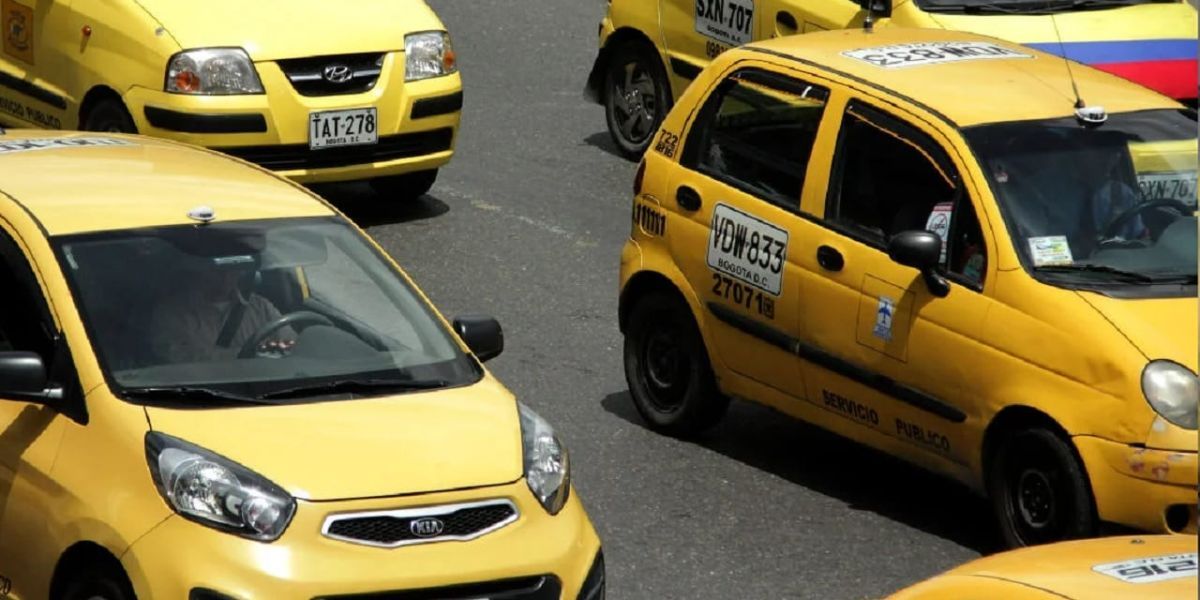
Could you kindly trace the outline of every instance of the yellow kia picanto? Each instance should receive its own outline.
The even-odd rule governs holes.
[[[1197,120],[1195,110],[1112,75],[1075,64],[1070,77],[1064,59],[993,38],[938,30],[891,28],[817,33],[752,44],[724,53],[705,69],[669,114],[638,170],[630,236],[621,256],[620,326],[625,335],[624,364],[634,403],[651,427],[672,434],[690,434],[718,422],[730,396],[755,400],[958,481],[990,497],[1007,544],[1019,546],[1093,535],[1102,521],[1158,532],[1196,532],[1197,482]]]
[[[454,52],[444,26],[423,0],[360,0],[341,7],[318,0],[212,0],[200,2],[169,0],[0,0],[0,122],[23,127],[141,133],[216,148],[303,182],[370,179],[380,195],[413,199],[431,188],[439,168],[451,159],[460,118],[462,91]]]
[[[1178,600],[1197,597],[1197,539],[1193,536],[1163,536],[1119,537],[1056,543],[1040,547],[1015,550],[975,560],[890,596],[889,600],[961,600],[965,598],[1003,598],[1007,600],[1106,600],[1118,598],[1135,598],[1139,600]]]
[[[481,364],[504,347],[500,326],[489,317],[466,316],[447,323],[385,252],[334,209],[296,184],[213,152],[164,140],[115,134],[7,132],[0,135],[0,588],[7,598],[69,600],[313,598],[588,599],[604,597],[604,566],[599,540],[573,488],[567,451],[548,423],[513,397]]]
[[[878,27],[891,26],[946,29],[999,37],[1099,68],[1195,105],[1198,81],[1197,10],[1185,0],[609,0],[608,11],[599,27],[599,51],[587,82],[586,95],[605,106],[608,129],[617,148],[629,156],[640,156],[671,105],[712,58],[736,45],[790,35],[863,26],[870,6]]]

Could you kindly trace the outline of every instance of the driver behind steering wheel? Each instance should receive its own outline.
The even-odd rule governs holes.
[[[197,259],[184,266],[184,275],[170,294],[153,308],[151,318],[151,350],[157,358],[170,363],[200,362],[235,358],[260,328],[280,318],[281,314],[271,301],[253,291],[244,282],[253,280],[256,274],[255,261],[249,256]],[[289,352],[295,342],[295,333],[290,327],[282,327],[260,343],[256,349],[259,356],[281,356]]]
[[[1136,206],[1140,200],[1139,190],[1128,182],[1121,168],[1123,155],[1115,152],[1110,155],[1104,173],[1104,181],[1098,185],[1090,200],[1092,221],[1098,244],[1103,245],[1115,242],[1118,243],[1146,239],[1150,233],[1140,215],[1132,215],[1113,231],[1106,232],[1116,218]]]

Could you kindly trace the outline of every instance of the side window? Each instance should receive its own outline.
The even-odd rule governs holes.
[[[777,74],[755,69],[742,69],[730,75],[707,100],[689,134],[682,159],[683,166],[703,173],[760,198],[793,210],[798,210],[803,182],[809,159],[828,95],[827,90]]]
[[[44,301],[29,264],[13,240],[0,230],[0,307],[0,351],[30,351],[38,353],[48,364],[52,358],[54,343],[52,329],[49,325],[49,317]]]
[[[936,233],[943,239],[942,270],[959,275],[972,284],[981,286],[986,264],[982,232],[970,198],[965,194],[956,169],[942,148],[925,134],[896,118],[870,107],[852,102],[843,117],[826,211],[826,220],[871,245],[884,249],[890,236],[905,230],[928,230]]]

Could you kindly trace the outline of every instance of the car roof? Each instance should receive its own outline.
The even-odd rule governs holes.
[[[334,211],[314,197],[296,188],[293,184],[259,169],[210,150],[153,138],[106,133],[50,132],[8,129],[0,133],[0,191],[31,213],[48,236],[119,229],[194,223],[187,215],[191,209],[205,205],[213,209],[217,221],[332,215]]]
[[[1056,56],[992,37],[948,30],[893,27],[883,27],[870,32],[859,29],[838,30],[781,37],[744,46],[729,54],[743,56],[766,53],[807,63],[909,99],[939,113],[959,127],[988,123],[1074,116],[1075,97],[1066,61]],[[1103,107],[1110,113],[1159,108],[1180,108],[1174,100],[1136,84],[1072,61],[1070,70],[1084,103]],[[972,42],[993,44],[1017,53],[1024,57],[992,59],[979,58],[893,68],[880,67],[846,53],[902,44],[943,44],[947,42]]]

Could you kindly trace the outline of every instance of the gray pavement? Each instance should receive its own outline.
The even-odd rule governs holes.
[[[318,189],[344,209],[403,264],[446,315],[482,311],[497,316],[506,330],[507,351],[488,366],[521,398],[555,424],[571,451],[576,486],[603,540],[608,562],[610,599],[876,598],[996,548],[987,506],[960,487],[752,404],[735,403],[723,424],[695,443],[658,436],[645,428],[630,403],[621,365],[621,337],[616,325],[618,256],[629,229],[630,186],[635,165],[616,156],[605,131],[602,108],[584,102],[580,92],[596,50],[596,26],[605,9],[604,1],[430,0],[452,33],[464,77],[466,104],[457,154],[429,195],[416,204],[400,205],[375,198],[362,184]]]

